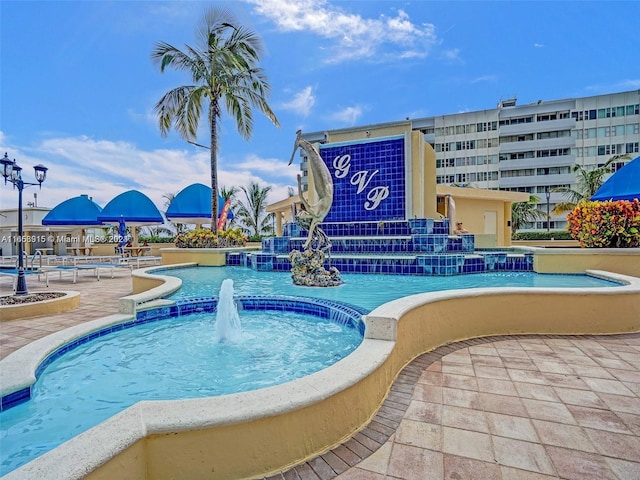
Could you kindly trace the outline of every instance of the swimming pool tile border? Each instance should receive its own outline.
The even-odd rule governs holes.
[[[365,325],[361,317],[370,311],[351,304],[323,299],[318,299],[310,297],[246,295],[234,297],[240,309],[253,310],[285,311],[319,317],[355,329],[364,337]],[[96,338],[139,325],[151,322],[196,313],[216,311],[218,301],[218,297],[200,297],[179,300],[174,305],[141,311],[136,314],[136,318],[111,325],[89,333],[62,345],[46,356],[36,369],[35,375],[36,380],[50,364],[65,353]],[[0,411],[6,410],[31,398],[32,385],[7,394],[0,398]]]

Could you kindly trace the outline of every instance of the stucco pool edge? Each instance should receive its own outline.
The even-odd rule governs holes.
[[[116,478],[144,471],[147,478],[168,478],[185,475],[194,478],[256,478],[281,470],[324,452],[362,428],[375,413],[397,375],[413,358],[440,345],[475,337],[510,334],[599,334],[632,332],[640,330],[640,279],[601,271],[589,271],[593,275],[627,284],[623,286],[584,289],[494,288],[425,293],[399,299],[379,307],[367,316],[367,338],[357,350],[337,364],[309,377],[259,391],[213,398],[166,402],[141,402],[9,474],[5,478],[45,478],[53,474],[67,478]],[[7,360],[22,352],[34,358],[39,340],[14,353],[0,363],[4,374]],[[116,315],[95,322],[123,322],[132,316]],[[553,311],[562,311],[562,318],[552,317],[541,323],[537,318]],[[252,452],[256,462],[247,462],[246,451]],[[211,466],[218,467],[212,475]]]

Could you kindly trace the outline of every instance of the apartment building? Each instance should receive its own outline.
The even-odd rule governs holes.
[[[563,195],[552,190],[557,187],[576,187],[576,179],[572,169],[575,163],[587,168],[604,165],[615,154],[629,154],[630,160],[640,155],[640,90],[586,97],[555,100],[542,100],[518,106],[516,98],[502,100],[492,109],[405,120],[413,131],[420,131],[436,152],[436,184],[528,193],[541,199],[538,208],[544,212],[551,212],[556,204],[568,199]],[[323,144],[336,132],[361,132],[364,138],[382,124],[355,127],[327,132],[314,132],[303,135],[307,140]],[[552,216],[549,225],[546,219],[528,226],[528,230],[565,229],[567,216]],[[303,157],[302,167],[303,185],[306,185],[307,167]],[[625,164],[621,162],[613,166],[614,171]]]
[[[628,154],[631,160],[639,155],[640,131],[640,90],[587,97],[535,102],[518,106],[516,99],[501,100],[495,109],[438,116],[413,121],[413,128],[420,128],[434,148],[437,160],[436,171],[436,184],[473,186],[479,188],[525,192],[540,197],[539,210],[551,212],[557,203],[568,199],[563,195],[552,191],[558,186],[575,187],[575,176],[572,172],[573,164],[579,164],[586,168],[601,166],[615,154]],[[546,219],[528,227],[534,230],[566,228],[566,217],[552,215],[548,227]],[[614,165],[614,171],[623,166],[625,161]]]

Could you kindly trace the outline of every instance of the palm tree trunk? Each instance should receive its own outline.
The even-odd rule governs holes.
[[[209,108],[210,142],[210,177],[212,193],[211,203],[212,207],[211,216],[211,231],[217,235],[218,190],[217,171],[217,132],[218,106],[216,100],[211,100]]]

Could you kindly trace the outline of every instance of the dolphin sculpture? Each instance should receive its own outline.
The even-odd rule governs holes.
[[[332,205],[334,188],[331,174],[316,148],[309,142],[302,137],[302,131],[298,130],[289,166],[293,161],[296,152],[300,147],[306,152],[311,172],[311,176],[318,201],[312,205],[303,196],[300,173],[297,175],[298,193],[302,203],[302,210],[297,214],[296,222],[309,231],[308,237],[304,245],[305,250],[310,247],[315,237],[318,242],[318,248],[328,248],[330,244],[329,238],[319,226],[327,215]]]

